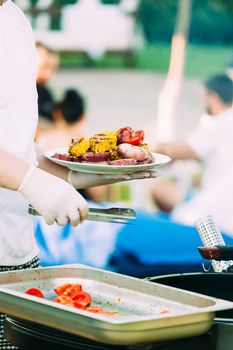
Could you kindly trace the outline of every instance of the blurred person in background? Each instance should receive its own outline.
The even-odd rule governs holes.
[[[53,95],[51,91],[48,87],[48,83],[55,73],[59,65],[59,55],[40,42],[36,42],[37,63],[37,67],[36,82],[38,97],[38,104],[39,120],[38,124],[36,137],[45,130],[50,129],[53,125],[53,119],[52,115],[54,106],[54,99]]]
[[[167,212],[171,212],[172,218],[181,222],[192,225],[199,215],[204,215],[204,209],[202,213],[202,194],[214,184],[217,184],[225,175],[230,166],[233,161],[233,140],[231,131],[233,127],[233,111],[232,107],[233,99],[233,83],[231,79],[225,75],[216,75],[205,82],[205,97],[204,104],[206,111],[211,118],[211,123],[201,123],[195,130],[191,132],[183,142],[162,144],[158,146],[157,151],[170,156],[173,161],[180,160],[194,160],[201,162],[203,171],[200,186],[195,194],[188,199],[191,193],[185,193],[183,197],[181,192],[171,184],[160,184],[154,188],[153,197],[159,209]],[[233,227],[228,227],[225,223],[226,217],[220,216],[216,218],[219,225],[228,232],[233,232]],[[218,206],[218,203],[209,203],[209,211],[211,211],[215,205]],[[225,199],[221,205],[224,206],[230,199],[226,194]]]
[[[160,209],[166,208],[169,214],[162,211],[151,213],[144,211],[138,211],[136,224],[132,227],[125,225],[118,233],[115,240],[115,247],[109,259],[109,267],[120,273],[142,277],[159,274],[198,271],[202,271],[201,260],[196,247],[203,245],[194,225],[197,220],[207,215],[212,215],[223,235],[225,244],[233,245],[233,217],[232,213],[233,189],[233,139],[232,135],[233,125],[233,85],[232,80],[225,75],[218,75],[209,79],[205,85],[205,107],[212,120],[201,124],[198,128],[189,134],[185,141],[174,144],[163,144],[156,150],[171,157],[173,161],[180,159],[184,160],[192,159],[202,164],[202,176],[200,186],[194,193],[187,193],[184,198],[180,194],[179,189],[174,192],[172,184],[167,187],[158,185],[159,191],[154,189],[154,197],[160,205]]]
[[[52,117],[52,123],[53,127],[49,128],[37,133],[36,145],[43,151],[51,150],[52,148],[69,147],[72,139],[84,137],[87,125],[86,106],[83,96],[76,90],[70,89],[65,91],[64,95],[61,101],[55,102],[53,106]],[[98,187],[94,187],[79,191],[86,199],[91,199],[98,202],[106,198],[106,194],[108,189],[105,185]]]
[[[64,147],[69,147],[72,138],[79,138],[84,136],[86,128],[87,120],[85,110],[85,103],[83,98],[81,94],[77,91],[73,89],[68,89],[70,90],[65,91],[64,95],[61,101],[54,104],[53,109],[51,113],[51,119],[53,123],[54,127],[47,130],[37,137],[37,144],[44,150],[48,150],[53,148]]]

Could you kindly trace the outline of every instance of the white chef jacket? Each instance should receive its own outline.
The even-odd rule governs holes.
[[[32,30],[28,21],[20,9],[11,1],[11,0],[7,0],[0,8],[0,148],[4,149],[8,151],[31,164],[35,164],[36,160],[34,146],[34,138],[38,115],[36,84],[36,54]],[[28,203],[20,193],[6,189],[0,188],[0,265],[10,266],[23,264],[29,261],[39,253],[34,239],[32,218],[27,214]]]
[[[195,130],[189,134],[186,141],[203,161],[204,173],[200,191],[188,201],[176,206],[172,213],[173,220],[192,225],[202,216],[209,214],[213,215],[219,227],[223,230],[233,235],[233,108],[229,108],[220,115],[214,118],[210,124],[205,125],[201,125]]]

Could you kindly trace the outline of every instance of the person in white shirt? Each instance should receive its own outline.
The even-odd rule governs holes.
[[[83,188],[137,178],[155,177],[156,175],[149,172],[134,175],[114,176],[106,176],[76,173],[54,164],[45,159],[42,155],[38,155],[38,165],[34,144],[35,130],[37,125],[38,115],[36,84],[36,56],[32,30],[28,21],[20,9],[10,0],[0,0],[0,126],[0,252],[0,272],[28,268],[38,267],[39,263],[37,246],[35,242],[32,219],[28,213],[28,206],[30,202],[44,218],[47,223],[51,224],[56,221],[59,225],[64,225],[69,221],[74,227],[85,219],[88,213],[88,207],[86,202],[76,190]],[[4,315],[0,314],[0,349],[9,349],[13,348],[3,337],[3,327]]]
[[[207,214],[213,214],[220,228],[228,232],[233,234],[233,224],[227,224],[228,220],[227,215],[223,208],[227,208],[233,199],[228,194],[228,190],[226,187],[224,193],[221,197],[221,204],[218,199],[212,200],[218,186],[225,181],[224,179],[233,162],[233,139],[232,135],[233,125],[233,110],[232,106],[233,98],[233,83],[231,79],[225,75],[218,75],[209,79],[205,84],[206,92],[206,99],[205,104],[208,114],[212,116],[212,123],[200,124],[199,127],[188,135],[184,142],[173,144],[163,144],[159,146],[157,151],[169,155],[173,160],[186,159],[192,159],[202,162],[203,168],[203,174],[200,188],[194,196],[189,200],[178,203],[171,209],[171,218],[175,221],[186,224],[191,225],[201,216]],[[227,179],[226,183],[229,183],[229,179]],[[232,179],[232,188],[233,186],[233,177]]]

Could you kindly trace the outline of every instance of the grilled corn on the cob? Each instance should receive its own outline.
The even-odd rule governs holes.
[[[84,153],[89,149],[90,145],[90,143],[87,138],[81,138],[76,140],[72,140],[72,143],[68,150],[69,154],[75,157],[79,157],[80,155]]]
[[[115,147],[117,143],[117,139],[115,135],[107,135],[105,133],[99,134],[98,134],[91,137],[90,140],[90,150],[96,153],[101,153],[109,151],[114,147]]]

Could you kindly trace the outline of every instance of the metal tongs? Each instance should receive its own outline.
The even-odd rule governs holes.
[[[86,220],[97,221],[113,223],[126,224],[132,224],[132,223],[136,218],[136,213],[133,209],[127,208],[118,208],[112,207],[114,208],[103,209],[105,208],[89,208],[89,212],[87,217]],[[28,213],[35,216],[41,216],[41,214],[36,211],[30,204],[29,206]]]

